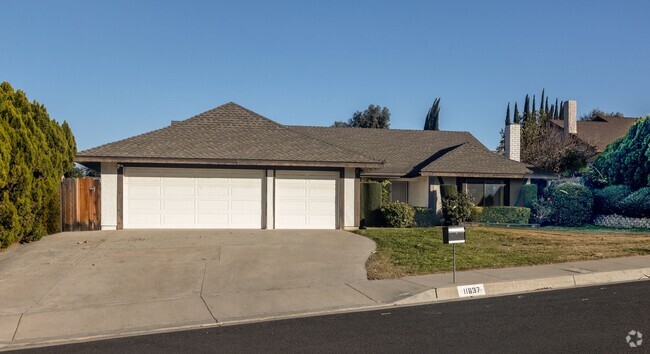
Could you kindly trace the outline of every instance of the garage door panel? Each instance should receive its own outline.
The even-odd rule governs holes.
[[[151,168],[125,167],[124,172],[124,228],[262,228],[262,181],[263,171],[211,169]]]
[[[163,225],[181,225],[190,226],[195,224],[195,214],[168,214],[163,216]]]
[[[247,187],[231,187],[231,194],[240,197],[251,197],[251,199],[256,199],[260,194],[261,196],[261,188],[253,187],[249,186]]]
[[[312,198],[316,198],[328,200],[332,200],[335,199],[335,196],[332,196],[332,191],[335,187],[334,186],[327,188],[323,188],[321,187],[315,188],[312,186],[310,186],[309,193],[309,197]]]
[[[281,198],[305,198],[306,196],[307,190],[303,187],[291,186],[293,187],[281,187],[277,189],[277,193],[283,197]]]
[[[227,186],[199,186],[198,189],[198,196],[201,197],[219,197],[228,196],[229,194],[229,190]]]
[[[320,212],[328,216],[331,216],[335,214],[335,212],[332,207],[333,204],[331,200],[326,202],[310,202],[309,201],[307,210],[309,211],[316,212]]]
[[[195,200],[163,200],[163,210],[168,211],[195,211]]]
[[[146,226],[160,225],[161,221],[161,214],[141,213],[131,213],[130,216],[130,221],[134,224]]]
[[[276,171],[276,208],[275,212],[276,218],[276,228],[295,229],[331,229],[336,228],[336,211],[337,205],[336,192],[338,172],[302,171]]]
[[[164,185],[163,190],[163,196],[172,196],[193,197],[195,194],[195,189],[194,185],[189,186],[175,185]]]
[[[127,193],[132,196],[151,196],[156,197],[161,195],[161,186],[155,185],[129,185],[127,189]]]
[[[229,207],[229,202],[224,200],[199,200],[198,203],[198,210],[201,211],[227,211]]]
[[[253,213],[257,215],[261,210],[261,206],[259,202],[254,200],[248,201],[236,201],[236,200],[231,202],[230,209],[233,213],[240,212],[245,212],[249,214]]]
[[[284,201],[280,201],[282,202],[278,202],[278,204],[277,208],[281,211],[288,211],[286,212],[294,211],[298,211],[303,212],[307,211],[307,202],[299,201],[290,202]]]
[[[138,199],[140,200],[135,199],[137,200],[130,200],[129,203],[129,209],[131,210],[138,211],[157,210],[161,210],[161,201],[157,199],[156,200]]]

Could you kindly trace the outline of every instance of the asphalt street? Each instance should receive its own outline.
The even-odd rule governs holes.
[[[193,352],[219,353],[266,352],[278,353],[295,352],[307,353],[318,352],[514,352],[608,352],[650,352],[650,281],[522,294],[371,311],[247,324],[106,340],[31,349],[22,352],[37,353],[170,353]],[[632,332],[629,340],[641,345],[631,349],[626,337]],[[644,333],[643,342],[638,342],[638,332]]]

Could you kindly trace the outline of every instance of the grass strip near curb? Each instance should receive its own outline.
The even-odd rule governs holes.
[[[628,231],[608,229],[578,228],[557,228],[525,229],[478,226],[467,228],[467,242],[456,246],[457,270],[464,270],[526,266],[650,254],[650,232]],[[409,275],[417,275],[450,272],[452,268],[452,246],[442,244],[442,228],[410,228],[406,229],[372,228],[356,232],[377,242],[377,251],[371,255],[366,264],[369,279],[391,279]]]

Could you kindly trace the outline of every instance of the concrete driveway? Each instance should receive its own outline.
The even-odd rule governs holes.
[[[354,234],[341,231],[218,230],[126,230],[112,231],[65,233],[49,236],[38,242],[13,247],[0,254],[0,344],[51,338],[68,338],[110,333],[119,333],[150,328],[162,328],[214,323],[281,313],[359,306],[376,302],[347,284],[366,281],[365,261],[375,247],[372,241]]]

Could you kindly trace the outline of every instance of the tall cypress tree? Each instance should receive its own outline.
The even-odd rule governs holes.
[[[523,116],[523,120],[524,122],[528,120],[528,118],[530,115],[530,99],[528,93],[525,98],[524,109]]]
[[[540,106],[539,112],[541,113],[543,112],[545,113],[544,109],[545,93],[545,89],[543,88],[541,97]]]
[[[439,130],[439,122],[440,102],[440,98],[436,98],[433,103],[427,114],[425,121],[424,130]]]
[[[510,103],[508,103],[507,108],[505,123],[506,127],[507,126],[511,124],[510,113]]]
[[[532,118],[535,119],[536,119],[536,97],[537,96],[533,95],[532,104]]]
[[[559,113],[560,107],[558,103],[558,99],[556,96],[555,105],[555,112],[553,116],[554,121],[559,119]]]
[[[520,117],[517,102],[515,102],[514,112],[513,121],[516,124],[520,124]]]
[[[545,115],[549,116],[550,111],[549,110],[549,106],[548,95],[545,100]]]

